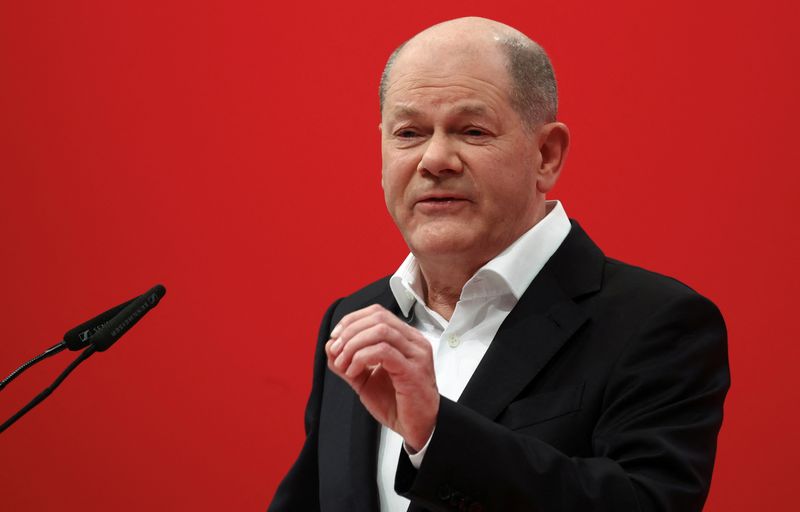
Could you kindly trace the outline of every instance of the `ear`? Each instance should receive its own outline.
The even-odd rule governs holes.
[[[548,193],[555,185],[567,155],[570,137],[569,130],[565,124],[558,122],[553,122],[542,125],[538,130],[538,143],[541,160],[537,173],[537,190],[542,193]]]
[[[378,125],[378,130],[380,135],[381,141],[382,164],[381,167],[381,187],[384,191],[385,189],[385,177],[383,171],[383,128],[382,123],[381,121]]]

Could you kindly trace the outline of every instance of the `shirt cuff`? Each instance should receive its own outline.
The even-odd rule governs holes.
[[[435,427],[428,439],[424,445],[420,450],[415,453],[412,453],[411,448],[403,441],[403,448],[408,456],[412,465],[413,465],[415,469],[419,469],[434,432],[435,432]]]

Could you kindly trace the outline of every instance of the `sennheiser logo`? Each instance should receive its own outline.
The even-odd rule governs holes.
[[[155,305],[157,298],[156,294],[154,293],[148,296],[145,303],[135,310],[121,323],[110,333],[112,338],[115,338],[125,332],[126,328],[134,322],[151,307]]]
[[[107,321],[100,324],[93,328],[84,331],[78,334],[78,336],[81,342],[86,342],[90,338],[99,332],[105,325],[110,322]]]

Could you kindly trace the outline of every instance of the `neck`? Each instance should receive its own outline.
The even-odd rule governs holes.
[[[465,284],[482,265],[462,267],[456,266],[449,262],[438,264],[430,262],[424,263],[420,261],[420,268],[423,281],[423,287],[424,299],[427,306],[449,321],[453,313]]]
[[[421,272],[423,283],[422,289],[426,305],[449,321],[460,298],[462,290],[467,281],[484,265],[517,239],[526,231],[541,220],[552,209],[547,207],[542,195],[538,210],[533,217],[533,222],[523,227],[509,239],[495,245],[499,248],[491,253],[475,254],[462,253],[458,255],[448,254],[415,254]]]

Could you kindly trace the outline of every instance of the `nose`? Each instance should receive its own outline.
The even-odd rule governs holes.
[[[456,141],[451,140],[446,134],[440,133],[434,133],[428,141],[421,159],[418,165],[417,170],[422,173],[428,173],[437,177],[440,177],[447,174],[460,174],[463,170],[463,164],[457,150]]]

